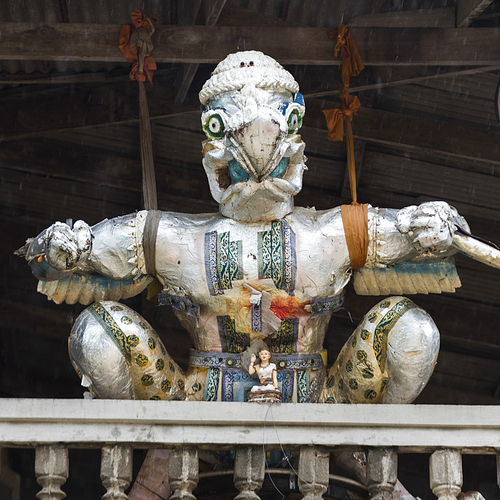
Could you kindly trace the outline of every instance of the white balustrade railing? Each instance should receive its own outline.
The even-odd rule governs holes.
[[[35,473],[42,489],[37,496],[42,500],[62,499],[65,495],[61,489],[68,476],[68,447],[102,448],[101,479],[107,491],[103,499],[127,499],[125,491],[132,480],[132,454],[134,448],[170,448],[169,478],[174,500],[194,499],[193,492],[198,482],[198,449],[231,448],[235,450],[234,483],[239,492],[237,500],[258,499],[258,492],[264,479],[265,466],[264,451],[284,446],[288,450],[300,450],[298,483],[305,500],[319,500],[328,487],[329,475],[329,455],[331,450],[367,451],[367,487],[373,499],[388,500],[396,481],[398,452],[432,453],[430,461],[430,487],[439,499],[453,499],[460,491],[462,483],[461,454],[497,454],[500,449],[500,413],[498,407],[462,406],[273,404],[140,401],[84,400],[0,399],[0,447],[35,447]]]

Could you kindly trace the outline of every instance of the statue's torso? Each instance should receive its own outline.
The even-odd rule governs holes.
[[[316,353],[321,351],[325,331],[332,312],[340,303],[339,295],[350,277],[348,255],[339,209],[322,212],[306,209],[297,209],[280,221],[249,223],[235,221],[217,214],[203,215],[164,214],[158,229],[156,257],[157,274],[163,283],[168,302],[172,304],[181,322],[191,335],[195,348],[200,351],[225,352],[241,352],[256,337],[263,337],[272,352],[293,352]]]

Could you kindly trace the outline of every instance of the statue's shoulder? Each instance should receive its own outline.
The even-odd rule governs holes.
[[[287,216],[287,218],[293,225],[293,223],[310,227],[317,225],[318,227],[335,226],[341,223],[341,218],[340,207],[336,207],[328,210],[317,210],[314,208],[296,207],[292,213]]]
[[[162,211],[160,222],[162,225],[176,227],[188,227],[192,228],[197,227],[210,227],[210,226],[226,219],[224,216],[217,212],[213,213],[190,214],[170,211]]]

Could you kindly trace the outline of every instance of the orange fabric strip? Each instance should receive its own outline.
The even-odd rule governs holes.
[[[364,65],[351,32],[344,24],[340,24],[339,27],[337,37],[337,41],[334,52],[336,57],[339,51],[340,51],[342,62],[341,75],[342,83],[345,88],[349,88],[349,82],[350,76],[358,76],[363,69]]]
[[[123,53],[124,51],[125,45],[129,42],[131,33],[131,26],[128,24],[126,24],[121,26],[121,28],[119,36],[119,48]]]
[[[351,268],[356,271],[363,267],[366,261],[368,250],[369,237],[368,236],[368,204],[341,205],[341,214],[350,260]]]
[[[344,120],[352,121],[352,117],[357,113],[361,106],[359,99],[355,96],[348,95],[342,102],[340,109],[322,110],[326,118],[329,132],[328,135],[328,139],[334,141],[343,141],[344,125]]]
[[[351,120],[346,120],[346,149],[347,153],[348,173],[349,182],[352,202],[353,206],[357,204],[357,185],[354,153],[353,136]]]
[[[144,59],[143,72],[139,71],[140,59],[139,61],[138,46],[130,46],[130,41],[132,33],[132,29],[137,29],[142,27],[148,31],[154,31],[152,23],[158,22],[156,18],[151,18],[145,17],[141,9],[137,8],[131,13],[132,25],[128,24],[122,25],[119,37],[119,47],[127,61],[133,63],[131,71],[129,75],[132,80],[143,82],[148,79],[152,85],[153,73],[157,68],[154,56],[152,55],[146,56]]]

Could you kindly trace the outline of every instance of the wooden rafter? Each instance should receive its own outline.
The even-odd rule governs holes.
[[[329,37],[330,30],[323,28],[293,27],[201,26],[158,26],[154,37],[156,61],[162,63],[217,63],[229,53],[241,49],[262,50],[284,64],[338,65],[339,61],[333,57],[333,42]],[[447,28],[353,28],[352,31],[365,65],[467,65],[474,66],[495,65],[500,63],[500,28],[455,29]],[[0,23],[0,60],[49,60],[122,62],[123,58],[117,47],[119,25],[52,24]]]
[[[448,122],[443,127],[443,122],[427,118],[402,115],[382,110],[361,108],[356,117],[353,127],[355,136],[369,142],[395,146],[399,148],[437,151],[463,158],[467,158],[500,164],[500,143],[497,132],[486,132]],[[110,121],[109,109],[113,106],[112,98],[97,88],[94,96],[88,92],[74,93],[65,97],[61,95],[45,96],[43,100],[38,100],[36,107],[28,101],[23,109],[20,103],[14,102],[12,108],[23,113],[23,123],[30,126],[29,130],[16,130],[15,121],[7,112],[0,124],[0,142],[4,142],[56,134],[65,131],[138,122],[138,112],[136,99],[127,100],[125,91],[120,88],[115,91],[114,95],[120,95],[128,104],[120,109],[120,114],[114,114],[114,121]],[[173,107],[172,97],[168,97],[164,88],[157,86],[148,88],[150,107],[150,119],[156,120],[187,113],[199,114],[199,106],[180,109]],[[305,126],[323,131],[326,139],[326,125],[321,110],[325,107],[321,100],[310,99],[307,103]],[[36,116],[51,116],[51,120],[35,120]],[[98,106],[92,106],[92,112],[89,112],[89,102],[99,102]]]
[[[408,67],[400,67],[396,69],[388,80],[362,85],[352,85],[349,89],[351,93],[391,87],[394,87],[421,82],[425,83],[430,80],[447,78],[491,72],[500,70],[500,65],[464,69],[456,71],[451,71],[437,72],[432,68],[418,68],[418,76],[403,77],[399,73],[398,69],[408,69]],[[317,90],[311,89],[303,95],[307,98],[315,98],[338,94],[338,89],[322,90]]]
[[[485,9],[491,4],[493,0],[458,0],[457,5],[457,27],[466,27],[478,17],[482,14]]]
[[[485,132],[447,122],[445,127],[442,121],[422,117],[402,115],[396,113],[362,107],[358,112],[353,123],[353,129],[354,137],[365,141],[409,150],[434,151],[443,153],[460,158],[483,161],[500,165],[500,143],[497,132]],[[308,104],[304,125],[324,131],[325,139],[327,134],[324,116],[320,113],[324,103],[320,101],[313,101]]]
[[[389,12],[370,14],[361,16],[357,16],[350,20],[348,24],[349,28],[356,27],[373,27],[396,28],[400,27],[407,28],[429,27],[438,28],[451,28],[455,27],[455,8],[451,7],[447,8],[439,8],[427,10],[422,9],[416,10]]]
[[[189,63],[191,64],[182,65],[180,69],[180,75],[179,82],[176,89],[176,93],[174,102],[177,106],[183,103],[197,71],[199,63]],[[206,13],[205,24],[207,26],[214,26],[218,19],[225,4],[226,0],[214,0],[207,3],[208,12]]]

